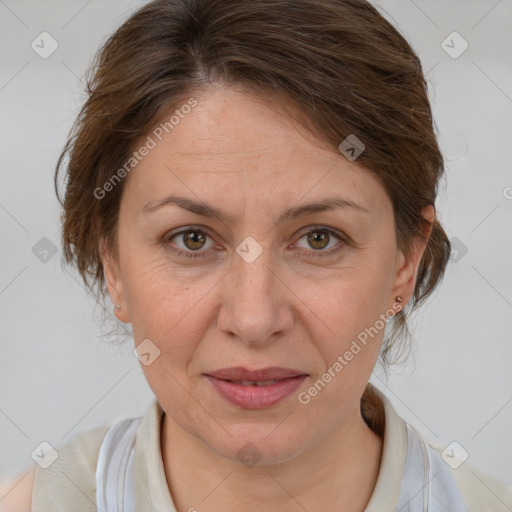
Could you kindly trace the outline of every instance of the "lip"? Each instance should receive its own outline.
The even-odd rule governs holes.
[[[243,367],[229,367],[207,373],[207,375],[218,379],[238,381],[242,380],[249,381],[256,381],[279,380],[306,374],[302,371],[293,369],[278,367],[271,367],[260,369],[250,370]]]
[[[276,367],[252,370],[241,367],[232,367],[218,370],[205,375],[222,397],[233,404],[246,409],[263,409],[276,404],[290,395],[298,388],[308,375],[298,370]],[[278,382],[262,386],[252,385],[244,385],[236,381],[257,381],[261,382],[274,380]]]

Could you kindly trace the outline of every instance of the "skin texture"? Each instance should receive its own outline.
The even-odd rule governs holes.
[[[10,480],[6,481],[0,482],[0,512],[26,512],[32,510],[32,492],[35,473],[35,466],[31,466],[27,471]]]
[[[161,353],[150,365],[141,365],[148,382],[166,414],[162,430],[162,452],[167,481],[178,510],[303,510],[364,510],[377,479],[383,441],[369,429],[360,414],[360,400],[377,359],[383,333],[383,329],[305,406],[297,400],[298,393],[308,389],[350,346],[359,333],[372,326],[402,296],[405,305],[413,293],[417,268],[426,243],[418,237],[406,258],[396,246],[392,203],[377,178],[359,165],[308,136],[269,98],[263,100],[243,91],[218,86],[194,96],[199,104],[152,149],[128,176],[120,207],[116,258],[102,242],[101,247],[109,292],[119,320],[132,323],[136,345],[149,338]],[[297,392],[267,409],[249,410],[234,406],[221,397],[203,374],[232,365],[255,369],[276,366],[297,369],[309,375]],[[232,219],[207,218],[170,204],[144,214],[144,209],[173,193],[226,210]],[[367,209],[340,208],[276,222],[283,210],[335,196],[346,198]],[[263,252],[249,264],[235,250],[249,236],[256,240]],[[245,467],[236,454],[249,443],[255,446],[260,459],[255,466]],[[178,232],[191,227],[202,229],[206,238],[188,243]],[[323,242],[308,241],[308,233],[325,234],[325,228],[336,232]],[[171,247],[194,253],[201,251],[207,256],[191,259],[172,252]],[[432,222],[435,212],[431,205],[421,212]]]

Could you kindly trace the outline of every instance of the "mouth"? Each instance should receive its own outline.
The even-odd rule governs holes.
[[[207,378],[221,396],[230,403],[245,409],[261,409],[273,406],[293,393],[309,375],[297,370],[277,367],[254,370],[250,370],[240,367],[232,367],[205,374]]]
[[[259,386],[257,387],[272,385],[280,381],[278,380],[258,381],[236,381],[226,380],[226,382],[231,382],[237,385],[248,386]]]

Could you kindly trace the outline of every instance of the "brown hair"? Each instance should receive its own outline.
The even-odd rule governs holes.
[[[426,83],[419,59],[404,38],[374,7],[364,0],[155,0],[136,11],[106,42],[96,56],[87,79],[87,99],[76,120],[56,168],[55,183],[58,196],[58,177],[67,155],[65,196],[63,201],[62,234],[65,261],[76,265],[87,286],[105,295],[104,275],[99,252],[99,240],[104,236],[111,250],[116,249],[116,227],[123,181],[98,200],[94,191],[104,186],[131,156],[136,141],[151,131],[169,110],[194,93],[214,84],[241,86],[262,93],[274,94],[298,108],[308,121],[306,128],[335,151],[347,136],[354,134],[365,144],[365,150],[356,161],[378,176],[393,202],[398,247],[407,252],[415,236],[422,236],[424,225],[420,212],[424,206],[435,203],[439,181],[444,171],[444,163],[436,138]],[[435,219],[430,239],[421,261],[412,301],[393,319],[391,336],[382,344],[381,361],[391,363],[390,349],[399,338],[408,335],[406,316],[427,298],[441,280],[450,255],[450,243],[440,223]]]

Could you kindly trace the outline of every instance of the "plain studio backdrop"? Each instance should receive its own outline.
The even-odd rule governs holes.
[[[76,435],[117,418],[142,416],[153,398],[131,344],[114,345],[102,335],[101,309],[83,287],[76,272],[62,269],[59,227],[59,206],[53,190],[53,171],[67,134],[83,100],[82,79],[95,51],[141,2],[132,0],[0,0],[0,121],[1,161],[0,214],[1,236],[0,295],[1,334],[0,375],[0,479],[13,477],[33,463],[31,455],[43,441],[57,448]],[[419,55],[429,84],[431,100],[447,167],[447,177],[441,184],[437,207],[454,249],[443,283],[413,321],[415,349],[407,365],[389,372],[387,380],[378,366],[371,380],[388,396],[400,414],[430,441],[468,459],[467,463],[512,485],[512,342],[512,230],[510,224],[512,209],[512,71],[509,52],[512,45],[512,2],[508,0],[383,0],[374,2],[384,16],[402,32]]]

